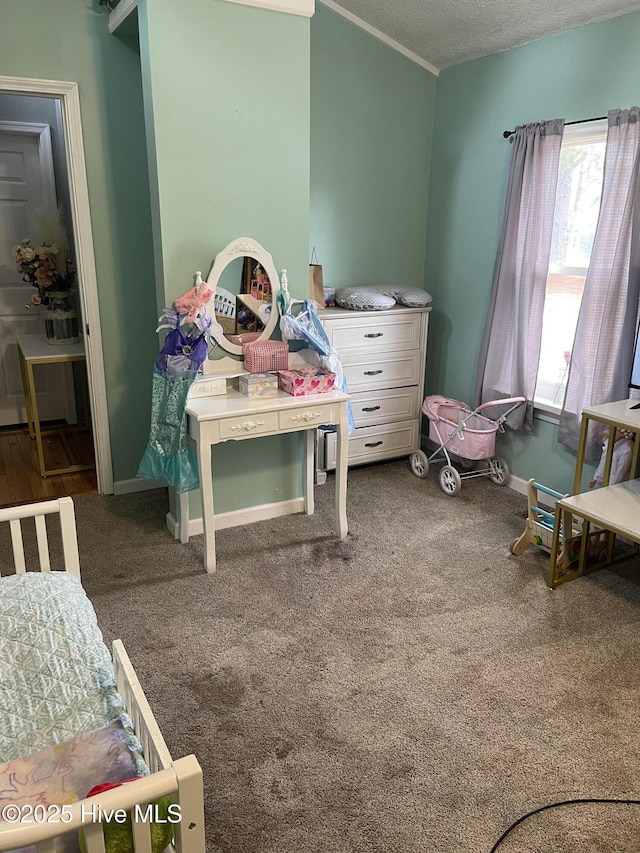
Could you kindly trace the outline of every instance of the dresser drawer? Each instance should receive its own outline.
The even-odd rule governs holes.
[[[413,350],[421,347],[421,334],[423,319],[423,314],[408,313],[404,314],[400,310],[395,314],[376,317],[374,312],[365,315],[336,319],[325,319],[323,323],[331,343],[341,357],[345,356],[349,351],[357,350],[364,353],[382,352],[386,350]]]
[[[418,386],[406,387],[372,392],[361,392],[351,395],[351,405],[356,427],[368,426],[396,421],[414,419],[418,417],[421,398]]]
[[[244,436],[252,436],[271,433],[278,431],[278,412],[271,412],[261,413],[257,412],[250,415],[245,418],[241,417],[221,419],[219,423],[220,440],[233,439]]]
[[[419,447],[419,420],[400,423],[387,424],[378,426],[359,428],[349,437],[348,450],[348,464],[353,465],[366,463],[410,454]],[[330,471],[336,468],[336,432],[326,433],[325,458],[325,468]]]
[[[416,385],[421,377],[422,363],[424,356],[421,350],[405,352],[373,354],[368,357],[363,355],[345,355],[341,358],[344,374],[347,380],[347,386],[350,393],[369,390],[391,388],[389,387]]]

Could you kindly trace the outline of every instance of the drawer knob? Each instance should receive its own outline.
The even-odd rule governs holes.
[[[365,407],[361,408],[363,412],[371,412],[379,410],[382,407],[378,405],[377,406]]]
[[[371,376],[377,375],[383,373],[383,369],[378,369],[376,370],[364,371],[364,375]]]
[[[376,447],[384,443],[383,442],[382,440],[376,441],[378,442],[365,443],[364,447]]]
[[[380,332],[376,332],[378,333],[367,333],[363,336],[366,338],[375,338],[382,337],[384,333]]]

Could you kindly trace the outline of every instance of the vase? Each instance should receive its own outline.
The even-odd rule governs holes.
[[[45,319],[45,330],[47,342],[52,345],[62,345],[79,343],[77,312],[71,305],[69,292],[58,292],[54,291],[47,294],[49,301],[44,313]]]

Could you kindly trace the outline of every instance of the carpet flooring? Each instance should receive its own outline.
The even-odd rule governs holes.
[[[202,536],[182,546],[164,527],[168,503],[164,489],[121,496],[85,495],[75,499],[83,579],[106,640],[122,638],[174,757],[194,752],[204,771],[208,853],[488,853],[503,831],[521,815],[551,803],[581,798],[640,799],[639,737],[640,563],[637,559],[550,590],[545,586],[548,557],[534,547],[520,557],[511,556],[508,545],[523,531],[526,498],[485,478],[466,480],[454,499],[441,493],[435,471],[419,481],[404,460],[350,470],[348,492],[349,537],[342,542],[333,537],[333,479],[316,490],[316,514],[281,518],[218,532],[218,573],[207,576],[202,567]],[[499,846],[500,853],[599,853],[640,851],[640,805],[580,803],[546,810],[523,821]]]

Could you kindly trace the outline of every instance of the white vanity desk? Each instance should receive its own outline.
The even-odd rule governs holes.
[[[215,461],[215,446],[225,442],[306,431],[304,462],[304,499],[295,503],[308,515],[314,512],[315,431],[318,426],[335,425],[337,429],[337,454],[335,489],[336,533],[344,539],[348,532],[346,506],[348,441],[347,394],[337,390],[325,393],[295,397],[280,390],[275,397],[246,397],[233,387],[233,379],[243,372],[243,347],[227,337],[221,326],[214,323],[211,333],[224,357],[204,360],[202,377],[192,386],[185,409],[189,437],[195,442],[199,469],[204,539],[204,562],[207,573],[214,573],[216,565],[215,540],[216,520],[212,479],[212,455]],[[271,293],[271,312],[259,338],[267,341],[274,335],[279,317],[278,304],[280,280],[271,255],[253,238],[238,238],[217,254],[207,279],[207,284],[215,293],[219,284],[226,289],[236,287],[230,294],[238,301],[246,301],[246,292],[236,288],[244,278],[247,258],[260,265],[268,276]],[[179,522],[176,528],[182,542],[189,540],[189,504],[187,492],[179,495]],[[289,355],[289,366],[302,366],[306,361],[305,355],[314,351],[307,349]],[[215,311],[215,298],[209,301],[212,316]]]
[[[320,425],[337,425],[337,459],[335,489],[336,532],[340,538],[345,538],[348,531],[346,509],[347,464],[348,448],[347,395],[339,391],[295,397],[279,390],[278,396],[265,399],[249,398],[230,390],[226,395],[196,398],[188,402],[186,409],[190,437],[196,442],[201,492],[204,535],[204,563],[208,573],[214,572],[216,566],[215,543],[215,515],[212,479],[212,448],[219,443],[307,430],[304,478],[304,512],[309,515],[314,513],[314,462],[315,428]],[[181,526],[183,530],[188,530],[188,517]],[[189,510],[185,501],[183,512]]]

